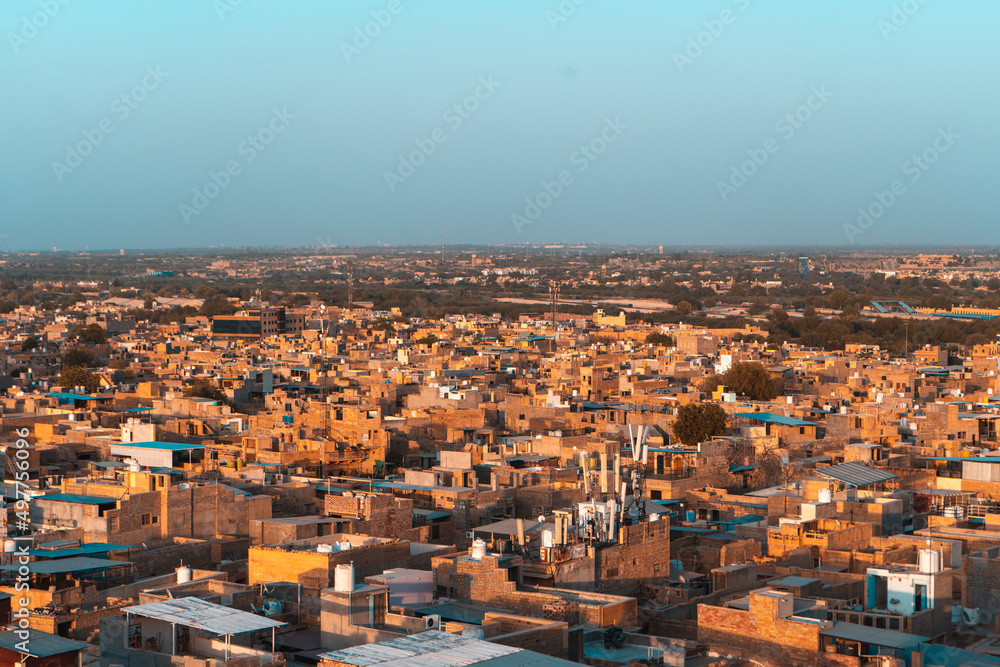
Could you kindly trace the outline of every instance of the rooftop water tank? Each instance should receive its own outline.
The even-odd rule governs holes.
[[[480,538],[478,538],[472,542],[471,557],[472,559],[479,560],[487,554],[485,541]]]
[[[932,549],[922,549],[919,553],[919,570],[923,573],[935,573],[941,571],[941,556],[939,552]]]
[[[334,579],[334,588],[336,592],[345,593],[349,593],[353,591],[354,587],[354,569],[353,564],[337,564],[335,568]]]
[[[317,553],[323,553],[328,554],[334,552],[334,546],[330,544],[318,544],[317,547]]]
[[[189,583],[192,579],[192,570],[189,566],[182,566],[177,569],[177,584]]]
[[[824,504],[832,502],[832,493],[830,489],[826,488],[821,488],[818,493],[818,502]]]

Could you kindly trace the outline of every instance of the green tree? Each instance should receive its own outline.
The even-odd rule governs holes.
[[[22,342],[21,347],[22,352],[29,352],[34,350],[39,347],[39,343],[37,339],[33,337],[29,337]]]
[[[229,398],[222,390],[209,380],[202,378],[197,378],[184,390],[184,396],[188,397],[203,398],[214,400],[227,405],[231,405]]]
[[[714,403],[704,403],[696,404],[692,403],[681,406],[671,427],[674,435],[685,445],[692,446],[710,439],[724,432],[726,424],[726,414],[720,406]]]
[[[84,327],[77,327],[71,330],[68,335],[68,340],[75,340],[86,343],[101,344],[107,341],[107,334],[104,328],[95,323]]]
[[[651,332],[646,336],[645,341],[648,344],[667,347],[673,347],[675,344],[674,338],[670,335],[658,332]]]
[[[62,359],[62,368],[77,367],[87,368],[93,366],[95,362],[93,355],[89,351],[84,348],[79,347],[75,347],[64,353]]]
[[[717,388],[719,386],[724,384],[720,376],[713,374],[704,376],[699,382],[698,385],[698,390],[702,393],[710,396]]]
[[[693,312],[693,306],[689,301],[683,300],[676,304],[675,308],[675,312],[680,315],[684,316],[689,315]]]
[[[60,373],[58,379],[60,385],[64,387],[73,387],[82,386],[89,393],[97,392],[100,388],[100,379],[98,375],[88,370],[83,366],[69,366],[63,368]]]
[[[722,384],[733,389],[737,394],[748,397],[752,400],[765,401],[773,400],[779,393],[781,389],[781,381],[771,377],[766,368],[758,362],[736,362],[721,376]]]

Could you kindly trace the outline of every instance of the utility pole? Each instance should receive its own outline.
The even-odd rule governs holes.
[[[353,289],[354,267],[354,262],[349,260],[348,265],[348,307],[349,311],[353,311]]]
[[[549,289],[551,297],[552,309],[552,324],[554,329],[557,325],[557,321],[556,317],[557,309],[557,301],[559,293],[559,284],[557,280],[552,280],[549,285]]]

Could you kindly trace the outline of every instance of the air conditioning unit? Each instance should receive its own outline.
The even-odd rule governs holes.
[[[466,538],[472,540],[470,539],[474,539],[474,532],[472,531],[466,531]]]
[[[440,627],[441,616],[436,614],[431,614],[424,618],[425,625],[425,629],[436,629]]]

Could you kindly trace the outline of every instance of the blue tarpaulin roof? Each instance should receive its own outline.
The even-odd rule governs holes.
[[[165,450],[178,451],[184,451],[196,449],[203,449],[205,445],[193,444],[175,443],[155,441],[148,441],[144,442],[128,442],[114,443],[111,447],[128,447]]]
[[[742,417],[766,423],[773,423],[790,426],[816,426],[816,424],[806,421],[765,412],[758,412],[756,413],[735,413],[734,417]]]
[[[36,500],[42,500],[79,503],[88,504],[99,504],[116,503],[119,499],[112,497],[91,496],[79,494],[74,494],[57,493],[36,497]]]
[[[112,396],[104,397],[85,394],[80,394],[65,392],[51,392],[47,394],[50,397],[57,398],[60,403],[65,403],[67,402],[100,400],[104,399],[108,400],[112,400]]]

